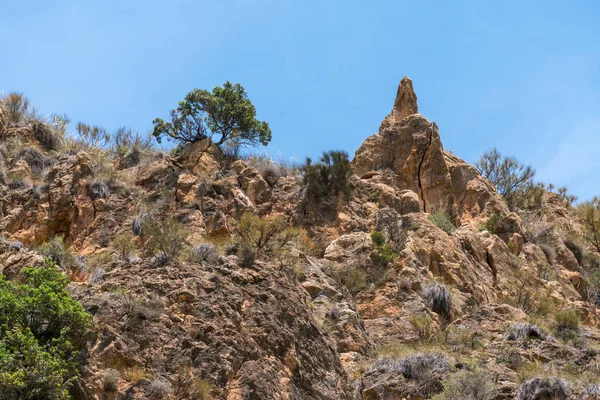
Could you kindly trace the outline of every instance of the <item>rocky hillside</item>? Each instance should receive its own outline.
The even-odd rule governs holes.
[[[45,257],[51,257],[71,280],[69,291],[93,317],[93,324],[81,354],[82,379],[71,391],[73,399],[346,399],[377,400],[408,399],[600,399],[600,338],[595,287],[588,274],[596,254],[580,240],[586,227],[560,195],[544,190],[538,207],[511,211],[502,196],[478,170],[443,148],[438,126],[420,114],[410,78],[402,79],[391,113],[383,120],[378,133],[367,138],[353,156],[347,189],[315,198],[305,168],[293,168],[255,157],[234,159],[206,140],[187,145],[181,153],[168,155],[132,145],[114,154],[89,142],[49,142],[35,123],[0,125],[3,171],[0,188],[1,269],[7,279],[18,279],[22,268],[42,265]]]

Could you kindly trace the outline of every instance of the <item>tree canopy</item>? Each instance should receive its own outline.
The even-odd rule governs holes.
[[[89,324],[90,317],[79,303],[68,295],[67,289],[68,281],[52,262],[48,261],[43,268],[27,268],[22,271],[22,283],[7,282],[0,273],[0,388],[1,398],[9,400],[24,399],[38,400],[45,399],[68,399],[70,386],[79,378],[77,358],[77,349]]]
[[[243,85],[227,82],[222,86],[217,86],[210,92],[206,90],[196,89],[188,93],[175,110],[171,110],[171,117],[169,123],[158,117],[153,121],[154,127],[153,134],[160,144],[163,137],[183,143],[193,143],[210,137],[216,145],[220,146],[227,142],[232,142],[239,146],[254,146],[260,144],[265,146],[271,141],[271,130],[267,122],[256,119],[256,111],[254,106],[248,98]]]

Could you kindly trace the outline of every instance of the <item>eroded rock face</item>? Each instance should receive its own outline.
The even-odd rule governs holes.
[[[480,217],[490,217],[496,213],[508,215],[508,209],[493,187],[471,166],[443,149],[437,125],[429,121],[419,114],[411,80],[405,77],[401,83],[392,113],[382,121],[379,133],[368,138],[357,150],[352,164],[354,172],[364,179],[371,179],[377,171],[390,170],[394,175],[394,187],[398,190],[410,190],[417,194],[421,202],[422,211],[430,213],[437,211],[445,212],[457,221],[468,222]]]

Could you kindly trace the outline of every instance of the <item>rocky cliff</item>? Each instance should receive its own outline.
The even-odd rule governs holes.
[[[546,191],[541,208],[512,213],[501,196],[476,169],[443,148],[438,126],[419,113],[411,79],[402,79],[392,111],[382,122],[378,133],[367,138],[352,159],[351,196],[337,200],[333,214],[306,208],[306,192],[300,172],[246,159],[230,160],[208,142],[191,143],[178,157],[155,153],[133,166],[117,161],[109,177],[99,181],[97,156],[84,151],[45,152],[33,136],[23,142],[51,161],[39,175],[6,143],[1,152],[6,175],[0,182],[0,228],[4,235],[0,264],[4,275],[15,279],[23,267],[41,264],[43,243],[62,235],[66,250],[79,261],[61,266],[72,279],[71,292],[93,316],[94,328],[82,354],[83,375],[74,399],[360,399],[365,400],[428,399],[450,387],[453,378],[483,370],[491,390],[475,399],[599,399],[600,339],[597,312],[584,271],[584,260],[568,239],[585,229],[558,195]],[[290,226],[303,226],[298,240],[285,246],[285,252],[269,253],[247,263],[235,243],[244,214],[249,212],[267,221],[279,218]],[[144,220],[161,227],[177,220],[180,230],[159,230],[182,247],[179,257],[163,259],[149,252],[156,232],[143,232]],[[114,238],[133,236],[127,247]],[[212,250],[199,254],[202,245]]]

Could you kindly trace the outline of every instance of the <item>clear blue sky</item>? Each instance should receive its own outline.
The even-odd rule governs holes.
[[[283,158],[317,156],[323,149],[344,148],[352,154],[367,136],[376,132],[383,117],[391,110],[398,82],[405,75],[412,77],[422,114],[438,123],[444,146],[470,163],[492,146],[536,167],[539,179],[568,187],[583,199],[600,192],[600,1],[585,1],[324,1],[250,0],[230,1],[19,1],[0,0],[0,90],[24,92],[41,111],[66,113],[72,120],[101,125],[111,130],[123,125],[147,132],[154,117],[165,117],[192,87],[209,89],[228,80],[244,85],[261,118],[270,122],[274,135],[268,151]]]

